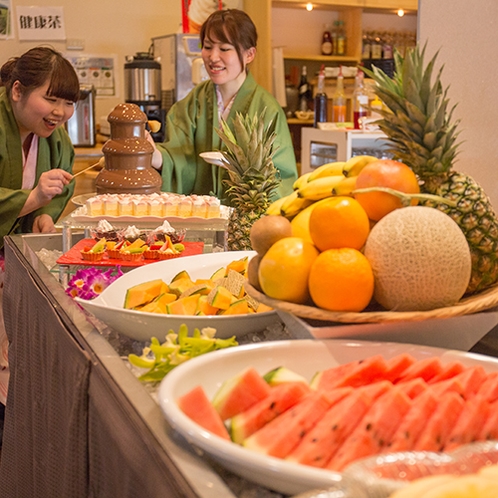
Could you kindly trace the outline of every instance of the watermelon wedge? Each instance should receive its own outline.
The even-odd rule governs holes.
[[[192,420],[208,431],[226,440],[231,440],[228,432],[222,420],[219,415],[213,407],[205,392],[201,386],[198,386],[176,400],[180,409]]]
[[[330,400],[326,393],[318,392],[312,392],[303,398],[301,402],[291,408],[267,424],[259,430],[244,440],[243,446],[251,450],[267,455],[284,458],[296,447],[305,435],[325,413],[330,406]]]
[[[445,451],[449,451],[461,445],[472,442],[477,440],[483,428],[489,413],[490,407],[490,403],[484,397],[476,396],[471,400],[466,402],[455,425],[450,433],[444,448]]]
[[[437,375],[441,373],[443,367],[441,361],[439,357],[430,357],[423,359],[416,362],[409,367],[401,374],[396,383],[408,381],[417,378],[421,378],[427,382],[432,378]]]
[[[310,390],[308,386],[301,382],[288,382],[273,386],[268,396],[257,402],[245,411],[234,416],[231,420],[231,433],[232,441],[239,444],[245,439],[284,412],[288,409],[297,404]]]
[[[441,393],[449,391],[453,391],[457,392],[465,399],[470,399],[477,393],[487,378],[487,374],[482,366],[468,367],[462,372],[449,379],[439,382],[431,384],[431,388],[435,390],[435,392]]]
[[[359,360],[355,360],[355,361],[333,367],[317,372],[312,378],[310,383],[310,387],[315,390],[326,391],[334,389],[337,382],[342,377],[349,371],[356,367],[360,362]]]
[[[215,409],[224,421],[244,411],[257,402],[269,395],[271,388],[259,373],[253,368],[247,368],[238,375],[224,382],[214,397],[212,403]]]
[[[498,399],[498,372],[492,372],[488,374],[486,379],[482,384],[477,393],[477,395],[484,397],[488,402],[492,403]]]
[[[402,353],[386,361],[386,366],[385,379],[390,381],[394,383],[401,376],[403,372],[417,361],[413,356],[407,353]]]
[[[479,435],[479,440],[494,440],[498,439],[498,401],[492,402],[489,407],[489,414]]]
[[[396,385],[401,391],[406,393],[412,400],[417,397],[426,390],[428,389],[428,385],[423,379],[419,378],[414,379],[406,382],[402,382]]]
[[[304,437],[300,443],[289,454],[285,459],[294,462],[317,467],[324,467],[338,449],[359,423],[372,404],[375,396],[380,395],[380,390],[372,391],[373,395],[368,394],[367,388],[354,389],[350,394],[331,407],[317,423]]]
[[[430,389],[428,389],[419,396],[418,396],[396,430],[394,434],[384,451],[386,452],[409,451],[413,449],[415,443],[435,409],[438,402],[438,396]]]
[[[461,396],[453,391],[444,393],[439,399],[437,406],[424,428],[419,437],[416,441],[413,449],[416,451],[442,451],[453,427],[456,423],[465,403]]]
[[[449,379],[463,372],[466,367],[462,363],[458,361],[454,361],[444,365],[440,373],[436,375],[431,379],[429,380],[429,384],[435,383]]]
[[[413,403],[408,396],[397,388],[393,388],[378,398],[349,437],[345,441],[327,464],[326,468],[337,471],[341,471],[349,464],[357,459],[382,452]]]

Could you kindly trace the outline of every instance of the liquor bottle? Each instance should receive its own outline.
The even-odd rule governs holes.
[[[329,25],[325,25],[325,29],[323,33],[322,38],[321,51],[322,55],[332,55],[333,53],[333,45],[332,38]]]
[[[327,116],[328,100],[327,96],[325,92],[325,74],[324,65],[322,65],[318,78],[317,92],[314,98],[314,127],[317,127],[317,123],[327,121]]]
[[[354,129],[361,129],[361,124],[360,119],[367,116],[367,109],[369,101],[369,98],[364,85],[364,74],[360,68],[355,78],[355,85],[353,93],[353,113]]]
[[[335,91],[333,97],[333,117],[332,122],[346,122],[346,101],[344,89],[344,80],[341,66],[337,79],[337,83]]]
[[[307,77],[307,70],[306,66],[303,66],[302,69],[301,77],[299,85],[299,110],[305,112],[309,110],[310,95],[311,93],[310,88]]]
[[[337,21],[337,47],[336,52],[335,50],[336,55],[342,56],[346,54],[346,38],[344,26],[344,22],[342,21]]]

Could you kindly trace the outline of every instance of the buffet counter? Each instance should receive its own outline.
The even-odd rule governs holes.
[[[143,344],[120,335],[83,311],[64,291],[57,277],[46,268],[37,255],[42,248],[58,250],[62,249],[62,234],[45,235],[18,235],[5,238],[6,272],[4,299],[5,319],[10,342],[11,375],[0,469],[0,497],[48,496],[69,498],[98,497],[187,497],[220,498],[246,495],[273,498],[281,495],[259,487],[226,471],[196,452],[169,427],[151,390],[139,382],[124,359],[131,352],[141,352]],[[280,323],[275,331],[267,330],[244,339],[249,342],[295,338]]]

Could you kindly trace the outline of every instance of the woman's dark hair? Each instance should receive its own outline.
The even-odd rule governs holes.
[[[1,85],[5,86],[9,95],[15,81],[19,81],[22,87],[24,93],[28,94],[36,88],[43,86],[47,80],[50,82],[47,92],[48,95],[77,103],[80,92],[80,87],[77,74],[71,63],[55,50],[48,47],[36,47],[31,49],[19,57],[15,57],[8,60],[0,69],[0,77]]]
[[[243,11],[236,9],[228,9],[226,10],[218,10],[211,14],[201,27],[200,34],[201,45],[203,46],[206,39],[210,40],[215,39],[223,43],[227,43],[234,46],[236,50],[242,66],[244,66],[243,51],[256,47],[258,37],[256,28],[250,17]]]

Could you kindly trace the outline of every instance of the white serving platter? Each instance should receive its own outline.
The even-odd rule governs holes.
[[[253,366],[261,375],[279,366],[285,366],[309,379],[319,370],[381,353],[387,359],[404,352],[408,353],[419,359],[435,355],[441,357],[443,363],[457,360],[468,366],[480,364],[488,371],[498,370],[498,359],[457,351],[408,344],[331,339],[322,341],[313,340],[276,341],[227,349],[196,358],[179,366],[165,377],[159,388],[158,399],[164,414],[171,426],[196,448],[201,450],[231,471],[251,481],[284,494],[295,494],[304,492],[310,489],[340,486],[344,475],[334,472],[293,463],[254,452],[209,433],[191,420],[178,408],[176,400],[197,385],[201,385],[211,400],[224,381],[240,373],[245,367]],[[351,493],[352,482],[345,479],[343,494],[336,495],[359,498],[361,494]],[[385,489],[368,490],[367,497],[386,498]]]
[[[201,316],[167,315],[123,309],[127,289],[135,285],[155,279],[162,278],[167,284],[182,270],[186,270],[194,280],[198,278],[210,278],[215,271],[232,261],[247,257],[251,258],[255,255],[255,251],[233,251],[197,255],[152,263],[127,272],[108,287],[94,300],[75,299],[84,309],[93,314],[100,320],[118,332],[138,341],[148,341],[154,336],[161,340],[171,328],[177,332],[181,324],[185,323],[191,332],[196,328],[212,327],[216,329],[216,336],[221,338],[240,337],[250,332],[262,331],[269,325],[280,321],[276,312],[272,311],[245,315],[217,316]]]

